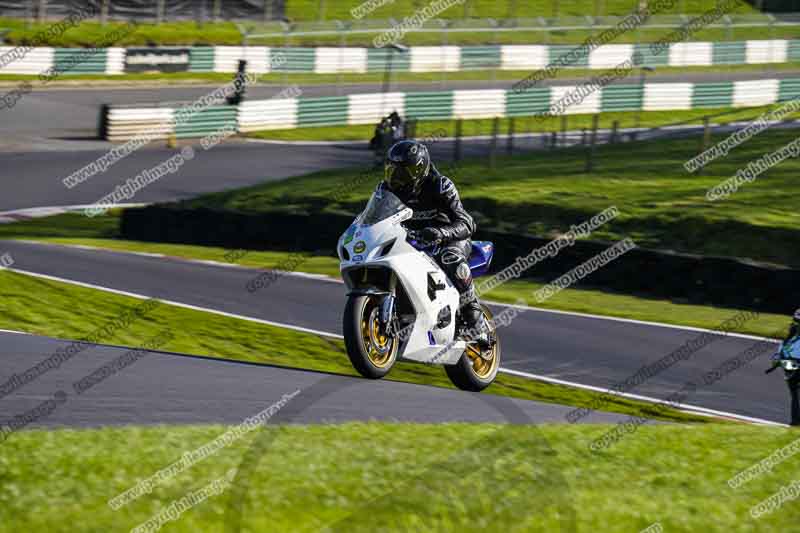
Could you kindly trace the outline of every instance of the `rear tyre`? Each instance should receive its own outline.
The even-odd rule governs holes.
[[[462,390],[478,392],[489,386],[494,380],[500,367],[501,353],[500,341],[496,331],[496,326],[493,322],[491,311],[483,304],[482,310],[489,328],[489,335],[495,341],[492,349],[482,355],[477,348],[468,347],[455,365],[445,366],[445,370],[449,378],[455,386]]]
[[[396,338],[380,334],[379,314],[381,298],[369,295],[349,296],[345,309],[343,320],[343,332],[347,353],[353,367],[363,376],[370,379],[379,379],[388,374],[396,361],[398,350],[398,343]]]

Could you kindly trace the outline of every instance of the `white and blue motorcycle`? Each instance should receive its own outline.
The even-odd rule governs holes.
[[[365,209],[340,238],[337,247],[341,263],[340,270],[347,289],[347,300],[343,320],[343,333],[349,359],[357,371],[366,378],[377,379],[386,376],[398,359],[442,365],[452,382],[462,390],[479,391],[493,383],[500,365],[501,348],[492,316],[487,306],[482,306],[493,348],[482,350],[476,342],[457,338],[460,316],[460,295],[445,273],[431,257],[437,252],[415,242],[402,223],[412,218],[413,211],[391,192],[379,189],[372,196]],[[475,241],[469,261],[474,278],[487,273],[493,256],[493,243]]]
[[[784,369],[784,377],[790,392],[791,401],[790,422],[791,426],[796,426],[800,425],[800,336],[795,336],[784,341],[778,350],[772,357],[772,363],[769,369],[764,372],[768,374],[778,368]]]

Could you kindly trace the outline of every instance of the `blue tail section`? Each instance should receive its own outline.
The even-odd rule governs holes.
[[[472,241],[472,251],[469,260],[469,264],[473,277],[479,277],[487,274],[490,267],[494,252],[494,246],[492,242],[486,241]]]

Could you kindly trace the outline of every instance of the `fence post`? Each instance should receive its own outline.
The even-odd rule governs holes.
[[[440,20],[442,32],[441,39],[442,39],[441,70],[441,88],[445,89],[446,85],[447,75],[446,63],[447,63],[446,47],[448,43],[448,35],[446,30],[448,26],[448,22],[444,20]]]
[[[511,156],[513,153],[513,145],[515,130],[515,118],[511,117],[509,120],[508,128],[507,147],[507,155]]]
[[[586,140],[587,132],[586,127],[582,128],[581,137],[581,145],[585,145],[586,144]]]
[[[108,16],[109,12],[109,4],[110,0],[102,0],[101,3],[100,21],[102,26],[107,25]]]
[[[337,20],[336,22],[339,27],[341,34],[340,32],[339,52],[337,68],[337,88],[336,92],[337,96],[341,96],[343,76],[342,67],[342,58],[346,44],[347,34],[347,30],[345,26],[341,22]]]
[[[592,130],[590,138],[590,144],[587,153],[587,157],[585,169],[585,172],[589,173],[593,172],[594,168],[594,155],[597,137],[597,133],[599,121],[599,114],[594,114],[592,120]]]
[[[38,16],[38,20],[40,24],[44,24],[46,20],[47,4],[47,0],[39,0]]]
[[[618,138],[619,120],[614,120],[612,124],[612,131],[611,136],[610,143],[613,144],[617,142]]]
[[[455,131],[454,152],[454,161],[461,161],[461,143],[462,135],[463,119],[458,118],[456,121]]]
[[[156,7],[156,24],[160,25],[163,21],[165,8],[165,0],[158,0]]]
[[[213,21],[218,22],[221,16],[221,0],[214,0],[213,11]]]
[[[497,32],[498,24],[495,19],[489,18],[488,21],[493,28],[491,45],[495,46],[499,46],[498,39],[498,30]],[[497,70],[502,66],[498,63],[493,66],[491,70],[491,78],[490,78],[492,82],[496,81],[497,75]]]
[[[490,155],[489,160],[490,164],[490,168],[494,169],[496,165],[496,152],[497,144],[499,129],[499,117],[494,117],[493,121],[492,132],[492,137],[490,147]]]
[[[287,56],[287,61],[282,65],[283,73],[283,82],[284,86],[288,86],[289,74],[290,68],[290,60]],[[287,24],[286,28],[284,48],[288,50],[290,44],[290,40],[291,28]]]
[[[561,116],[561,146],[567,146],[567,126],[568,128],[567,119],[567,115],[563,114]]]
[[[699,153],[703,153],[708,147],[710,143],[711,137],[710,116],[703,116],[703,125],[704,129],[699,148]],[[697,169],[696,174],[700,174],[703,170],[703,166]]]
[[[557,135],[558,135],[556,131],[552,131],[554,132],[551,132],[550,141],[550,147],[551,149],[555,149],[557,145]]]

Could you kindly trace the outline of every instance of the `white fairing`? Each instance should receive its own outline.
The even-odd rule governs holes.
[[[342,259],[340,268],[343,273],[350,269],[364,267],[385,268],[393,271],[409,298],[416,312],[416,317],[408,335],[408,342],[401,344],[398,356],[402,359],[441,364],[456,364],[465,350],[465,341],[454,342],[457,311],[459,307],[459,293],[442,270],[430,256],[416,249],[407,242],[407,231],[400,223],[412,217],[412,209],[407,208],[379,222],[369,225],[361,224],[362,217],[358,218],[345,235],[340,238],[337,248]],[[433,275],[434,283],[443,285],[444,289],[436,290],[434,300],[428,296],[428,273]],[[450,312],[450,322],[443,328],[436,328],[440,312],[449,306]],[[380,258],[385,247],[391,240],[396,240],[391,250]],[[348,276],[344,276],[348,292],[353,289]],[[341,251],[344,246],[349,254],[349,260],[345,260]]]

